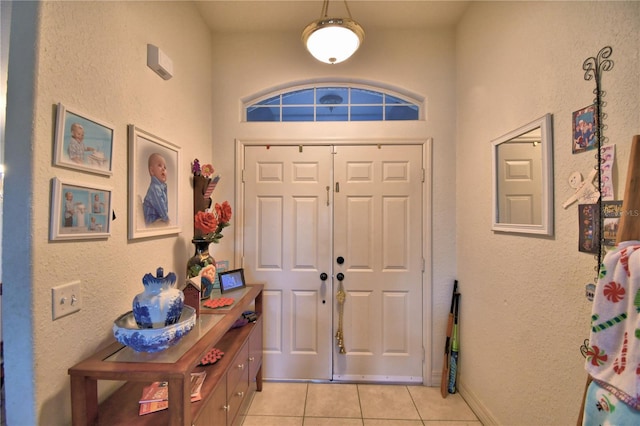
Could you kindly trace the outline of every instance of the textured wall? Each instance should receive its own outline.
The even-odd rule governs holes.
[[[457,259],[462,298],[460,355],[462,391],[488,423],[528,425],[563,425],[576,423],[586,376],[579,348],[589,332],[590,303],[584,296],[584,286],[594,280],[596,262],[592,256],[577,251],[578,241],[577,206],[562,209],[562,203],[574,193],[567,179],[574,170],[586,175],[595,164],[594,151],[575,155],[571,153],[571,113],[592,103],[594,82],[584,80],[583,61],[607,45],[613,46],[614,68],[603,76],[608,114],[606,136],[617,146],[615,175],[617,198],[623,197],[631,137],[640,132],[640,31],[640,2],[473,2],[459,26],[457,34],[458,79],[457,188]],[[491,228],[491,157],[490,141],[546,113],[553,114],[554,160],[555,235],[550,238],[492,233]]]
[[[189,182],[190,162],[196,157],[204,160],[211,157],[211,40],[209,32],[192,3],[181,2],[41,2],[39,12],[34,2],[14,3],[9,82],[6,162],[13,168],[7,172],[4,219],[4,326],[8,424],[67,424],[70,418],[70,396],[67,369],[111,340],[112,320],[130,309],[133,296],[142,290],[141,276],[161,266],[182,276],[186,261],[192,254],[192,195]],[[127,241],[127,127],[130,123],[182,147],[180,171],[180,221],[183,231],[180,235]],[[112,187],[116,220],[112,222],[112,235],[106,240],[48,242],[50,181],[54,177]],[[113,176],[107,177],[52,166],[55,107],[58,102],[76,111],[112,124],[115,129],[113,155]],[[83,309],[78,313],[53,321],[51,315],[51,288],[74,280],[82,280]],[[165,82],[146,66],[146,43],[157,44],[174,62],[174,78]]]

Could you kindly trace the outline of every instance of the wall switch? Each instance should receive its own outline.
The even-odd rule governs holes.
[[[52,308],[53,320],[54,320],[78,311],[81,309],[82,301],[80,287],[80,281],[75,281],[52,288]]]

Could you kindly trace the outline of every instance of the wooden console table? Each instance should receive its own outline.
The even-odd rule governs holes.
[[[236,299],[232,307],[212,310],[202,307],[194,328],[175,345],[160,353],[147,353],[137,352],[116,342],[70,368],[72,416],[73,425],[181,425],[185,426],[198,425],[208,426],[232,425],[237,419],[241,406],[246,406],[253,391],[262,389],[262,296],[263,284],[251,285],[227,295]],[[139,402],[143,387],[155,381],[167,381],[169,385],[169,410],[138,416]],[[190,376],[192,372],[205,370],[207,374],[202,389],[202,400],[191,403],[190,398]],[[97,384],[99,380],[127,381],[103,402],[98,404]],[[243,312],[252,307],[258,315],[258,320],[245,326],[230,329]],[[222,359],[210,366],[199,366],[200,361],[214,346],[225,353]]]

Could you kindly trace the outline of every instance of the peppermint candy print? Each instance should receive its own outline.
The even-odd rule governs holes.
[[[605,285],[603,292],[604,296],[612,303],[617,303],[623,300],[626,292],[623,286],[615,281],[612,281]]]
[[[604,353],[601,349],[596,346],[592,346],[594,347],[589,348],[586,353],[588,362],[595,366],[601,366],[608,360],[608,355]]]

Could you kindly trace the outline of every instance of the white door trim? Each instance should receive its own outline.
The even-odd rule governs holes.
[[[235,201],[234,199],[236,223],[244,223],[244,212],[240,205],[244,197],[243,172],[245,165],[244,150],[245,146],[259,145],[286,146],[300,146],[303,150],[305,145],[422,145],[424,170],[423,201],[423,239],[424,267],[422,287],[423,300],[422,305],[423,319],[423,350],[424,354],[423,367],[423,385],[432,387],[434,383],[439,383],[440,377],[433,377],[434,371],[432,363],[432,355],[437,346],[433,343],[432,298],[432,240],[431,236],[432,216],[432,151],[433,139],[429,138],[425,140],[407,139],[364,140],[360,139],[287,140],[277,139],[255,139],[245,140],[235,139]],[[236,226],[234,230],[234,264],[243,267],[244,242],[244,234],[241,226]],[[432,343],[425,347],[426,342]]]

